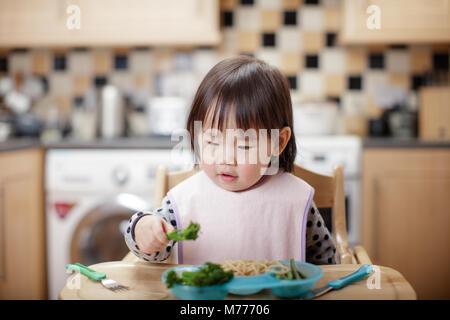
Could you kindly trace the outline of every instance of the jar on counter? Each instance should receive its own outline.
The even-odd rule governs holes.
[[[85,107],[84,102],[84,98],[80,97],[76,97],[74,100],[74,108],[72,114],[72,138],[81,140],[86,141],[90,141],[96,138],[97,125],[95,112]]]
[[[129,112],[127,116],[128,128],[128,135],[131,137],[143,137],[149,135],[149,130],[147,114],[144,106],[136,106],[133,110]]]

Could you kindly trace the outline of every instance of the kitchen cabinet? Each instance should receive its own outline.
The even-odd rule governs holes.
[[[45,219],[43,181],[44,155],[42,149],[35,148],[30,149],[0,152],[0,299],[47,299],[46,274],[45,235]]]
[[[450,232],[450,200],[449,196],[450,184],[450,148],[370,148],[363,151],[363,191],[362,244],[366,249],[374,264],[392,267],[399,271],[411,284],[416,291],[419,299],[450,299]]]
[[[0,0],[0,47],[93,46],[118,46],[175,45],[179,46],[196,45],[214,45],[220,42],[219,21],[219,7],[218,0],[131,0],[127,1],[119,0],[77,0],[76,2],[67,0],[41,0],[37,1],[21,0]]]
[[[419,137],[424,140],[439,141],[450,141],[450,109],[448,103],[450,100],[450,86],[437,86],[435,87],[424,87],[419,90],[420,107],[419,112]]]
[[[339,41],[343,44],[369,44],[373,43],[400,44],[422,43],[445,42],[450,42],[450,6],[448,0],[370,0],[343,0],[342,7],[342,11],[341,28],[339,36]],[[380,24],[376,25],[379,20]]]

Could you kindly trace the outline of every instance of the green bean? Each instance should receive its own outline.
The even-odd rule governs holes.
[[[294,259],[290,259],[290,263],[291,271],[293,275],[294,279],[301,279],[301,275],[300,277],[299,275],[296,268],[295,264]]]

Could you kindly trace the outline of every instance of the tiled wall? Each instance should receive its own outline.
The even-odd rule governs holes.
[[[163,94],[180,94],[190,97],[209,68],[222,58],[236,54],[248,54],[262,59],[280,68],[290,82],[293,94],[304,100],[334,100],[339,102],[342,113],[361,112],[368,117],[378,115],[380,111],[373,98],[375,88],[381,85],[397,85],[413,92],[425,82],[434,71],[441,70],[448,73],[449,65],[449,45],[433,45],[357,46],[347,47],[339,46],[337,42],[341,16],[339,0],[220,0],[223,41],[218,48],[121,48],[19,49],[9,51],[0,51],[0,76],[9,75],[17,77],[19,73],[38,76],[46,86],[48,96],[60,105],[65,114],[69,115],[75,97],[84,95],[89,88],[107,83],[116,84],[126,92],[140,92],[144,95]]]

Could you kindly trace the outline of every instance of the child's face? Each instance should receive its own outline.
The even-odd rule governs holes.
[[[271,155],[279,155],[286,145],[290,137],[290,128],[286,127],[279,131],[278,148],[275,143],[271,143],[270,135],[261,136],[259,130],[249,130],[245,131],[237,129],[234,120],[227,124],[225,132],[221,132],[207,124],[203,125],[203,132],[199,138],[201,165],[204,171],[213,182],[224,189],[231,191],[240,191],[248,189],[260,180],[269,166]]]

